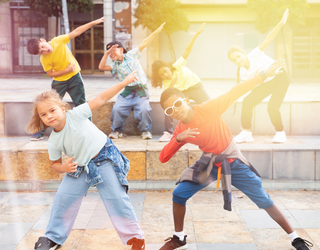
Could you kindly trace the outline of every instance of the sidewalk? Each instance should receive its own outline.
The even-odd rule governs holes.
[[[185,232],[188,236],[189,250],[265,250],[270,249],[289,250],[291,245],[288,236],[277,224],[270,219],[264,210],[260,210],[244,195],[238,191],[233,191],[233,199],[232,212],[223,210],[222,192],[208,191],[201,191],[188,201],[185,225]],[[39,236],[43,235],[48,222],[55,193],[51,192],[29,193],[10,193],[0,193],[0,249],[5,250],[32,250]],[[89,192],[84,199],[72,231],[68,239],[60,250],[119,250],[130,249],[130,247],[122,245],[111,223],[98,192]],[[165,239],[173,234],[172,201],[172,191],[162,191],[150,192],[130,192],[129,195],[139,221],[145,233],[146,245],[146,250],[156,250],[160,248]],[[284,213],[299,235],[305,239],[314,243],[313,250],[320,250],[320,191],[268,191],[277,205]]]
[[[45,76],[32,77],[20,78],[0,78],[0,102],[32,102],[36,95],[51,88],[52,79]],[[299,102],[320,102],[320,79],[319,82],[295,82],[290,84],[287,94],[283,102],[290,102],[294,101]],[[89,101],[96,97],[100,93],[107,88],[119,82],[119,80],[104,76],[83,76],[83,78],[87,100]],[[237,83],[235,80],[229,80],[222,79],[218,80],[202,80],[203,85],[208,92],[211,98],[214,98],[226,92]],[[154,101],[159,102],[160,96],[163,90],[164,89],[156,89],[152,87],[150,81],[148,82],[150,97],[150,101]],[[71,101],[71,99],[67,93],[64,100]],[[244,96],[237,100],[241,102]],[[264,101],[268,101],[267,97]],[[115,98],[111,99],[115,101]]]

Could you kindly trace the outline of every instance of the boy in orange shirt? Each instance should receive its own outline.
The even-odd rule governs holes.
[[[268,68],[266,72],[260,72],[260,74],[234,87],[228,92],[214,99],[208,101],[199,105],[189,106],[189,101],[180,90],[173,88],[169,88],[163,92],[160,99],[160,103],[166,115],[171,117],[180,121],[176,127],[171,140],[161,151],[159,158],[162,163],[167,162],[185,143],[191,143],[199,146],[203,153],[200,159],[192,166],[186,169],[182,174],[178,182],[179,184],[173,193],[173,214],[175,231],[173,237],[167,238],[165,245],[159,250],[187,249],[186,236],[183,231],[184,222],[184,218],[186,210],[186,201],[196,193],[211,183],[212,181],[217,180],[217,188],[221,178],[222,189],[224,198],[224,209],[231,211],[231,184],[243,192],[260,208],[264,209],[270,216],[274,220],[287,232],[292,242],[292,246],[299,250],[307,250],[311,243],[299,237],[285,217],[262,187],[262,181],[259,173],[242,154],[234,140],[227,125],[221,116],[234,101],[264,81],[267,77],[276,75],[275,71],[284,64],[283,60],[278,60]]]
[[[52,84],[52,88],[56,90],[63,99],[66,92],[68,92],[75,106],[77,106],[86,102],[83,81],[80,72],[80,67],[78,63],[67,46],[70,40],[80,35],[93,26],[103,22],[105,17],[102,18],[92,21],[77,28],[68,34],[62,35],[55,37],[49,42],[42,38],[38,39],[34,38],[29,40],[27,44],[27,49],[30,54],[35,55],[40,55],[40,61],[46,74],[53,78]],[[42,130],[32,136],[31,140],[39,140],[43,139],[43,135],[46,130]]]

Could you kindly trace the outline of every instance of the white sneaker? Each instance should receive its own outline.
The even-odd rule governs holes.
[[[123,136],[123,134],[117,131],[114,131],[110,133],[109,136],[110,138],[115,139],[122,138]]]
[[[162,136],[159,138],[159,142],[166,142],[171,140],[172,136],[172,134],[168,133],[170,132],[164,131]]]
[[[254,140],[252,136],[252,132],[247,131],[243,130],[238,134],[238,135],[234,137],[235,142],[238,143],[249,142],[253,142]]]
[[[287,141],[286,135],[285,131],[277,131],[275,136],[273,137],[272,142],[277,143],[282,143]]]
[[[144,131],[141,135],[142,139],[152,139],[152,134],[148,131]]]

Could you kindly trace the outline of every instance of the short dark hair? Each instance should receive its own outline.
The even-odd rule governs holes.
[[[123,46],[121,42],[117,41],[115,41],[108,43],[106,46],[106,50],[108,50],[114,45],[118,45],[118,48],[123,48],[123,53],[126,54],[127,52],[127,51]]]
[[[41,41],[40,39],[33,38],[28,41],[27,46],[28,53],[34,55],[38,55],[39,51],[39,45]]]
[[[160,104],[163,109],[163,103],[169,98],[174,95],[178,96],[179,97],[185,98],[185,96],[179,89],[175,88],[168,88],[162,92],[160,99]]]

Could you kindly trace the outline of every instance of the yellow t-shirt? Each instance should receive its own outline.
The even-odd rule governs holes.
[[[69,63],[71,63],[71,65],[75,64],[76,68],[75,67],[75,71],[56,77],[53,78],[54,80],[59,81],[65,81],[69,79],[73,76],[80,72],[80,67],[77,61],[74,57],[69,49],[66,44],[69,42],[69,36],[67,33],[66,35],[62,35],[54,38],[50,41],[48,43],[52,46],[53,50],[52,52],[46,55],[44,55],[40,56],[40,61],[43,67],[44,71],[48,71],[52,69],[53,72],[58,71],[65,70]]]
[[[167,89],[170,85],[172,81],[178,77],[178,81],[175,83],[173,87],[178,89],[181,91],[183,91],[201,82],[200,78],[189,69],[183,65],[186,65],[187,61],[181,56],[172,66],[176,69],[173,73],[173,75],[171,79],[167,80],[163,80],[162,83],[164,87],[164,89]]]

